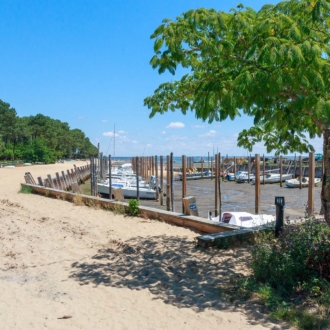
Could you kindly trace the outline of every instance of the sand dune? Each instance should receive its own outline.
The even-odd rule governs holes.
[[[196,249],[193,239],[199,234],[194,231],[147,219],[127,217],[107,211],[94,209],[36,195],[18,193],[25,172],[30,171],[35,178],[60,171],[73,168],[73,162],[64,164],[42,165],[20,168],[0,168],[0,329],[187,329],[283,329],[280,325],[275,324],[256,306],[235,306],[222,301],[218,291],[222,282],[228,280],[228,276],[236,272],[247,273],[248,269],[246,264],[250,254],[244,249],[224,251]],[[86,165],[82,162],[75,162],[77,166]]]

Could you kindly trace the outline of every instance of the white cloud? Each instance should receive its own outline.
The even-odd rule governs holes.
[[[190,127],[198,129],[202,129],[206,127],[205,125],[193,125]]]
[[[108,137],[113,137],[114,136],[116,137],[120,136],[116,133],[115,135],[112,131],[108,132],[105,132],[101,135]]]
[[[78,116],[78,119],[85,119],[85,117],[83,116]]]
[[[204,134],[200,134],[199,137],[211,137],[215,136],[217,132],[214,130],[210,130],[210,131]]]
[[[166,125],[166,128],[172,128],[176,129],[180,128],[184,128],[185,126],[183,123],[179,122],[174,122],[170,123],[167,127]]]
[[[152,147],[152,144],[147,144],[146,147]]]
[[[166,132],[164,131],[162,131],[161,134],[166,135]]]
[[[120,130],[119,129],[118,134],[121,134],[128,133],[122,130]]]
[[[101,121],[104,123],[108,123],[108,120],[105,119]]]
[[[133,140],[131,141],[133,144],[137,144],[139,142],[137,140]]]

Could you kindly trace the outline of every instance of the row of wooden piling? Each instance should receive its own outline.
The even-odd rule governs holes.
[[[68,170],[67,169],[66,173],[62,170],[60,175],[59,172],[55,172],[55,177],[48,174],[47,177],[43,179],[40,177],[37,178],[38,183],[36,183],[33,177],[30,172],[26,172],[24,178],[25,178],[25,182],[29,184],[38,185],[55,189],[60,190],[67,191],[80,192],[79,185],[83,183],[90,178],[90,166],[88,165],[78,167],[74,164],[74,169]]]
[[[219,152],[215,157],[211,157],[211,167],[207,166],[213,173],[210,178],[215,184],[215,216],[221,214],[222,205],[221,200],[221,179],[228,169],[233,168],[232,172],[236,173],[236,157],[234,157],[234,164],[229,167],[224,161],[224,159]],[[131,159],[132,166],[134,171],[146,179],[151,175],[155,175],[159,180],[158,172],[158,168],[160,169],[160,176],[161,192],[165,190],[163,186],[163,156],[160,156],[160,165],[158,166],[158,156],[153,156],[149,157],[136,157]],[[265,156],[260,157],[257,153],[251,162],[251,156],[248,157],[247,171],[250,175],[252,172],[252,167],[254,167],[255,181],[255,213],[260,214],[260,202],[261,198],[260,187],[261,183],[265,184],[264,179],[260,180],[260,177],[266,173],[266,165]],[[166,157],[167,180],[166,188],[166,202],[167,210],[174,210],[173,170],[173,152],[171,155]],[[193,158],[182,155],[182,213],[185,208],[183,200],[186,196],[187,192],[186,183],[187,165],[193,166]],[[309,169],[308,174],[310,183],[314,182],[315,176],[315,157],[314,153],[309,153]],[[308,212],[312,214],[314,207],[314,195],[315,185],[311,183],[308,187]],[[304,174],[302,163],[302,157],[299,155],[298,164],[294,161],[293,165],[295,174],[298,165],[300,177]],[[278,163],[280,178],[283,174],[283,157],[280,155]],[[203,174],[204,168],[203,159],[201,157],[201,171]],[[161,193],[160,200],[161,205],[164,205]],[[283,184],[281,179],[280,185],[282,188]],[[286,170],[288,173],[290,166]]]

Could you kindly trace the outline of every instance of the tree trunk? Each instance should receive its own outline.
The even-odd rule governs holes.
[[[327,128],[327,129],[323,131],[323,145],[324,171],[322,181],[322,189],[321,194],[322,208],[324,212],[324,217],[327,223],[330,225],[330,128]]]

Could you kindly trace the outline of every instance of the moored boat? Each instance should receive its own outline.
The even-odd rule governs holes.
[[[282,174],[282,178],[279,173],[268,173],[264,175],[266,176],[260,176],[260,182],[262,183],[264,179],[265,183],[278,183],[281,181],[283,182],[292,178],[292,174]],[[252,185],[253,184],[255,184],[255,178],[251,180]]]
[[[257,214],[257,215],[245,212],[223,212],[221,216],[222,217],[216,217],[212,218],[210,215],[210,220],[214,221],[214,222],[230,224],[242,227],[249,228],[264,225],[268,223],[270,224],[274,222],[276,220],[275,216],[266,214]]]
[[[287,187],[292,188],[300,188],[300,186],[303,187],[308,187],[309,185],[309,177],[302,177],[300,181],[300,178],[293,179],[287,180],[285,182]],[[316,184],[321,182],[321,179],[319,178],[315,178],[314,181],[315,186]]]

